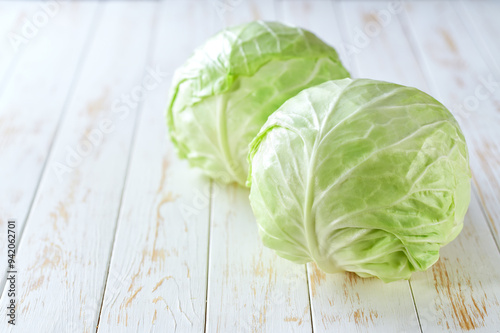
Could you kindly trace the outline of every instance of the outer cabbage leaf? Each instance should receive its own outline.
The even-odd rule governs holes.
[[[425,270],[438,260],[440,248],[459,235],[470,199],[470,173],[467,148],[463,135],[456,121],[447,109],[433,98],[417,89],[384,82],[362,79],[345,79],[325,83],[305,90],[287,101],[271,116],[251,144],[249,155],[250,170],[247,185],[251,185],[250,199],[264,244],[275,250],[278,255],[297,263],[315,262],[325,272],[351,271],[362,277],[376,276],[386,282],[409,278],[412,272]]]
[[[348,73],[341,64],[335,50],[308,31],[278,23],[257,21],[223,30],[211,38],[191,56],[183,66],[177,70],[174,76],[167,115],[167,120],[170,136],[181,158],[187,158],[190,164],[200,168],[211,177],[227,182],[237,182],[244,186],[248,171],[247,157],[249,144],[270,115],[285,101],[305,88],[330,80],[348,77]]]

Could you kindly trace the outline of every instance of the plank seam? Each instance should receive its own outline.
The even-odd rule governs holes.
[[[311,332],[314,333],[314,324],[312,306],[312,297],[310,288],[309,277],[310,276],[309,273],[308,264],[305,264],[305,270],[306,276],[307,288],[309,304],[309,312],[311,320]]]
[[[416,38],[411,30],[408,25],[409,20],[408,15],[405,7],[401,15],[396,16],[396,18],[400,24],[404,35],[405,35],[416,61],[423,76],[425,82],[429,85],[429,89],[436,95],[438,91],[437,87],[433,79],[431,78],[429,73],[430,71],[418,45],[415,40]]]
[[[412,286],[411,281],[412,280],[408,280],[408,283],[412,299],[414,307],[415,312],[416,314],[419,327],[421,333],[423,332],[421,324],[420,316],[417,309],[416,303]]]
[[[488,230],[489,230],[497,249],[500,254],[500,242],[495,236],[494,230],[493,229],[491,223],[489,223],[490,219],[488,218],[488,214],[486,213],[486,209],[483,205],[482,200],[481,201],[482,196],[474,179],[473,177],[474,184],[471,186],[471,190],[474,194],[475,195],[471,196],[471,200],[475,200],[472,197],[475,197],[476,202],[477,200],[481,212],[485,221],[488,226]],[[494,223],[493,220],[492,223]]]
[[[33,206],[40,189],[40,185],[48,172],[47,169],[48,163],[53,153],[53,148],[61,132],[61,126],[66,116],[68,105],[72,99],[78,81],[82,70],[84,61],[88,55],[89,46],[97,30],[97,24],[100,20],[100,16],[96,7],[94,14],[92,16],[86,39],[83,45],[82,52],[78,61],[75,71],[68,90],[67,95],[62,107],[62,111],[57,122],[54,132],[51,139],[46,157],[41,169],[39,178],[36,184],[35,189],[29,204],[26,216],[23,223],[21,225],[17,236],[19,240],[16,250],[16,257],[22,242],[22,236],[31,216]],[[7,275],[6,271],[0,282],[0,290],[4,291]]]
[[[409,19],[405,7],[402,14],[403,15],[396,16],[396,19],[399,23],[402,29],[403,33],[406,38],[417,63],[418,69],[422,74],[425,82],[429,85],[429,89],[434,92],[437,92],[437,88],[434,81],[429,75],[429,70],[421,53],[421,51],[416,42],[415,37],[412,33],[408,26]],[[421,324],[420,316],[417,304],[415,299],[412,284],[410,279],[408,283],[410,290],[415,312],[419,326],[420,332],[422,333],[423,331]]]
[[[210,256],[211,234],[212,217],[213,191],[213,180],[210,180],[210,187],[209,194],[210,192],[209,202],[208,223],[208,227],[207,258],[206,270],[205,299],[205,317],[204,332],[207,332],[208,324],[208,320],[207,322],[208,317],[207,312],[208,314],[208,298],[209,294],[208,290],[209,286],[210,266]]]
[[[349,40],[349,36],[347,23],[345,19],[345,14],[343,4],[334,0],[331,1],[333,5],[337,20],[339,29],[343,40]],[[405,25],[401,21],[399,15],[395,15],[395,19],[399,22],[404,34],[409,42],[410,48],[415,57],[417,63],[420,69],[422,66],[422,60],[416,50],[413,44],[413,41],[408,38],[408,36]],[[408,281],[408,285],[410,292],[415,313],[419,327],[421,333],[422,331],[421,324],[417,306],[414,297],[412,288],[410,280]],[[353,67],[349,70],[355,74],[359,73],[359,68],[358,59],[352,55],[350,59],[345,60]]]
[[[488,46],[488,44],[479,32],[479,28],[476,23],[476,20],[473,19],[470,13],[468,13],[465,2],[460,1],[460,9],[457,8],[458,5],[452,6],[452,7],[456,14],[460,19],[464,27],[468,32],[476,48],[484,61],[493,73],[494,72],[500,73],[500,69],[495,63],[493,54],[491,50]]]
[[[101,293],[101,296],[95,332],[98,332],[107,286],[111,264],[116,243],[116,237],[121,215],[124,195],[126,191],[130,170],[131,162],[135,151],[137,132],[142,118],[141,117],[145,101],[141,100],[138,104],[131,137],[129,147],[124,178],[120,196],[118,210],[113,232],[112,245],[109,253],[104,276],[104,281]],[[143,71],[146,72],[147,67],[153,56],[158,26],[157,27],[158,18],[161,6],[164,2],[158,2],[156,5],[156,10],[154,11],[153,24],[151,28],[150,39],[148,44],[147,57]]]
[[[405,7],[403,17],[397,17],[402,27],[403,32],[407,39],[416,57],[417,63],[426,83],[428,83],[432,92],[437,95],[438,90],[427,66],[423,66],[425,60],[423,59],[422,50],[416,42],[416,38],[413,31],[408,27],[409,17]],[[486,223],[498,251],[500,252],[500,248],[490,224],[481,201],[477,195],[478,191],[475,182],[471,185],[471,193],[472,191],[471,201],[476,200],[479,206],[484,219],[484,223]],[[418,309],[414,296],[412,288],[411,281],[409,281],[409,284],[415,309],[419,323],[420,331],[423,332],[421,325]],[[472,181],[474,181],[474,177],[472,177]],[[478,51],[482,51],[479,48]]]
[[[475,21],[467,10],[465,1],[460,1],[460,10],[455,6],[452,7],[456,14],[461,20],[465,28],[468,32],[476,48],[480,54],[488,68],[493,72],[498,72],[500,69],[495,64],[491,49],[488,47],[488,43],[484,39],[479,32],[479,28]],[[479,187],[473,177],[474,185],[473,190],[479,203],[480,209],[484,218],[485,218],[486,222],[490,222],[489,214],[487,212],[487,207],[483,204],[482,195]],[[491,223],[496,223],[493,221],[487,224],[489,229],[494,239],[495,244],[500,254],[500,239],[493,229]],[[490,167],[489,163],[487,163]]]
[[[405,7],[404,14],[404,19],[398,19],[403,29],[403,32],[407,38],[408,41],[417,58],[417,62],[419,66],[420,71],[423,75],[424,79],[429,85],[430,89],[434,95],[439,96],[438,90],[427,66],[421,65],[426,62],[423,58],[422,50],[421,49],[416,42],[416,38],[413,31],[408,27],[409,17]],[[490,221],[487,214],[479,195],[481,193],[478,188],[477,184],[475,183],[474,172],[472,172],[472,177],[471,192],[474,192],[476,199],[478,203],[485,222],[496,246],[498,251],[500,252],[500,240],[497,239],[489,221]],[[481,51],[476,44],[476,48],[480,54]],[[483,59],[489,68],[488,62]],[[473,39],[473,35],[469,37]],[[471,201],[474,200],[471,196]],[[495,221],[491,221],[492,223]]]

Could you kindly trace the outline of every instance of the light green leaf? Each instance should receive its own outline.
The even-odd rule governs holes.
[[[329,80],[349,77],[348,73],[340,63],[336,51],[308,31],[274,22],[257,21],[224,30],[209,39],[203,46],[199,48],[175,74],[167,114],[167,120],[170,136],[181,158],[187,158],[190,164],[200,168],[211,177],[227,182],[237,182],[244,186],[248,171],[247,158],[248,146],[270,114],[289,98],[295,95],[303,89]]]
[[[249,160],[251,166],[247,185],[251,187],[250,199],[264,244],[276,251],[278,255],[298,263],[313,261],[325,272],[352,271],[363,277],[375,276],[387,282],[410,277],[412,272],[425,270],[438,260],[440,248],[456,237],[462,228],[464,218],[470,199],[470,173],[466,143],[457,123],[449,111],[433,98],[417,89],[384,82],[362,79],[344,79],[328,82],[305,90],[282,105],[268,120],[251,144]]]

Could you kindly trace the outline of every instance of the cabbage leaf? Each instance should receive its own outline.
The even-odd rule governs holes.
[[[425,270],[438,260],[440,248],[459,235],[470,199],[470,173],[467,147],[462,133],[452,114],[432,97],[414,88],[368,79],[345,79],[323,83],[303,91],[283,104],[267,121],[251,144],[249,155],[250,168],[247,186],[251,186],[250,199],[259,227],[259,232],[264,244],[275,250],[278,255],[297,263],[315,262],[324,272],[352,271],[362,277],[376,276],[386,282],[409,278],[412,272]]]
[[[199,167],[209,176],[224,182],[236,182],[244,186],[248,171],[247,158],[248,146],[272,112],[288,99],[304,89],[330,80],[348,77],[348,73],[340,62],[336,51],[309,31],[275,22],[255,21],[221,31],[199,48],[174,75],[167,114],[167,121],[170,136],[180,157],[188,160],[191,166]]]

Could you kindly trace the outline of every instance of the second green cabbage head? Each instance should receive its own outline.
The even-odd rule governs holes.
[[[315,262],[324,272],[352,271],[363,277],[375,276],[387,282],[409,278],[412,272],[426,270],[439,259],[439,248],[455,238],[460,232],[470,199],[470,173],[466,143],[457,122],[449,111],[432,97],[416,89],[385,82],[362,79],[344,79],[328,82],[305,90],[287,101],[270,117],[251,145],[249,159],[251,163],[249,179],[251,204],[257,220],[261,237],[265,245],[273,249],[281,256],[297,263]]]
[[[208,40],[203,46],[199,48],[175,74],[167,114],[167,120],[170,136],[181,158],[186,158],[192,166],[200,167],[208,176],[227,182],[236,182],[244,186],[248,171],[247,157],[249,144],[272,113],[288,99],[304,89],[330,80],[346,78],[349,74],[340,62],[335,50],[308,31],[278,23],[257,21],[223,30]]]

